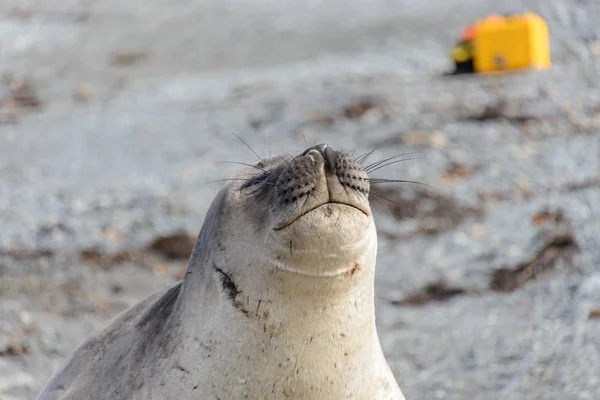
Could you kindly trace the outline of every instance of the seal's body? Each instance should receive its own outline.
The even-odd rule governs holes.
[[[40,394],[37,400],[164,399],[324,399],[405,400],[385,360],[376,331],[374,308],[374,273],[377,244],[375,227],[368,201],[369,183],[366,173],[353,159],[324,145],[318,145],[293,158],[276,157],[262,160],[241,175],[244,179],[231,181],[220,191],[211,205],[191,256],[187,273],[184,280],[146,299],[117,317],[107,329],[83,344]]]

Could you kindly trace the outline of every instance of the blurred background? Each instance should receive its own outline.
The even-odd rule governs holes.
[[[254,162],[256,157],[233,133],[239,135],[260,155],[298,152],[317,141],[359,155],[375,149],[369,160],[373,162],[400,155],[401,162],[383,166],[372,177],[412,180],[433,186],[403,184],[377,185],[372,200],[380,236],[376,283],[377,323],[384,351],[407,399],[597,399],[600,392],[600,90],[600,2],[594,0],[489,1],[485,0],[337,0],[319,1],[177,0],[0,0],[0,400],[32,399],[77,345],[119,312],[181,276],[207,208],[222,184],[210,182],[234,176],[242,167],[225,161]],[[444,76],[454,68],[449,52],[463,26],[490,13],[534,12],[547,20],[553,68],[490,76],[473,75]]]

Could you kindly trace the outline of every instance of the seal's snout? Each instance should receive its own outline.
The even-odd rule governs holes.
[[[277,225],[278,229],[289,224],[298,218],[328,203],[350,206],[361,211],[366,215],[370,215],[370,210],[368,202],[369,186],[369,179],[362,166],[349,156],[332,148],[326,144],[320,144],[308,148],[286,165],[280,175],[275,187],[277,201],[276,214],[285,215]],[[282,213],[282,209],[288,211]]]
[[[340,184],[347,188],[360,191],[364,193],[368,194],[369,190],[369,180],[367,174],[360,165],[355,160],[343,153],[336,151],[331,147],[326,144],[320,144],[311,147],[305,150],[300,157],[308,157],[312,158],[318,154],[318,158],[322,158],[325,172],[330,180],[333,174],[339,180]],[[320,167],[320,165],[315,165],[315,167]]]

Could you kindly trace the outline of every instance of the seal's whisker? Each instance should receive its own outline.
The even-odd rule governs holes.
[[[353,147],[355,148],[344,153],[346,154],[346,155],[350,157],[354,157],[355,154],[358,149],[358,145],[357,147]]]
[[[302,135],[304,141],[305,147],[305,148],[309,148],[308,143],[305,136],[304,131],[301,124],[297,124],[298,128],[300,131]]]
[[[368,158],[380,147],[381,147],[381,144],[378,144],[378,145],[368,152],[358,157],[354,160],[360,164],[362,164],[367,161]]]
[[[412,219],[416,221],[421,229],[426,233],[428,233],[429,232],[425,226],[421,223],[411,209],[407,207],[406,210],[410,215]],[[381,195],[374,193],[369,193],[375,196],[388,201],[395,205],[396,207],[400,206],[395,202]],[[388,214],[397,222],[399,222],[399,221],[389,208],[387,210]],[[413,182],[416,183],[420,183],[418,182]]]
[[[408,158],[399,160],[391,161],[387,163],[368,170],[367,172],[370,173],[374,172],[378,170],[389,166],[397,163],[406,161],[415,160],[424,160],[428,158],[422,157],[411,157],[413,158]]]
[[[423,182],[409,180],[395,179],[370,178],[369,179],[369,183],[372,185],[392,183],[406,183],[420,185],[425,186],[435,191],[440,194],[442,194],[442,191],[434,186],[428,184]]]
[[[264,168],[258,167],[258,166],[247,163],[234,161],[219,161],[221,162],[217,162],[217,164],[235,164],[242,165],[257,169],[263,172],[267,172]]]
[[[245,181],[248,179],[238,178],[223,178],[225,179],[221,179],[209,181],[206,183],[215,183],[233,181]]]
[[[236,181],[244,181],[246,182],[252,179],[252,177],[248,178],[227,178],[210,181],[207,182],[207,184],[223,182]],[[270,182],[264,181],[262,183],[272,186],[274,186],[276,185]]]
[[[369,196],[373,195],[374,196],[381,199],[385,200],[397,206],[399,205],[395,202],[391,200],[386,197],[376,193],[374,193],[371,191],[370,193],[369,191]]]
[[[353,160],[360,164],[364,163],[366,159],[370,157],[377,149],[380,145],[378,145],[374,147],[371,150],[364,154],[362,154]]]
[[[252,147],[245,141],[242,138],[232,131],[228,129],[230,132],[231,133],[239,139],[260,161],[262,159]]]
[[[263,193],[259,196],[257,197],[257,201],[261,201],[268,197],[271,193],[272,192],[267,191],[263,191]],[[276,183],[268,182],[264,182],[266,183],[270,186],[274,188],[276,187]],[[250,194],[253,194],[259,191],[261,191],[261,188],[259,188],[254,191]]]
[[[393,160],[397,160],[401,157],[417,154],[417,152],[411,152],[409,153],[405,153],[394,156],[378,161],[375,162],[365,167],[365,171],[369,171],[381,165],[392,161]]]
[[[430,187],[434,189],[436,189],[436,188],[423,182],[409,180],[395,179],[373,178],[369,178],[369,183],[372,184],[396,183],[407,183],[418,184]]]
[[[382,160],[376,161],[364,167],[366,168],[370,168],[374,166],[379,165],[388,161],[396,159],[400,157],[416,154],[418,152],[411,152],[407,153],[404,153],[392,156],[393,157],[389,157]]]
[[[286,158],[282,155],[277,156],[282,160],[289,166],[291,162],[285,159]],[[297,157],[292,157],[292,159],[294,159]]]

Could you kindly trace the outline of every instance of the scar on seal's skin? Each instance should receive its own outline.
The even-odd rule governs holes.
[[[237,286],[228,274],[221,269],[214,265],[214,269],[220,274],[220,281],[223,288],[227,293],[230,300],[235,302],[237,295],[241,293]]]
[[[249,312],[245,307],[242,301],[237,300],[237,296],[242,293],[234,282],[229,275],[215,265],[213,267],[220,275],[220,282],[223,288],[226,292],[228,297],[232,302],[233,306],[247,317],[251,316]]]
[[[179,364],[176,364],[176,368],[181,371],[187,374],[191,373],[190,372],[190,371],[186,369]]]
[[[346,272],[345,275],[347,277],[352,277],[354,276],[356,272],[360,270],[360,265],[357,263],[355,263],[352,269]]]

